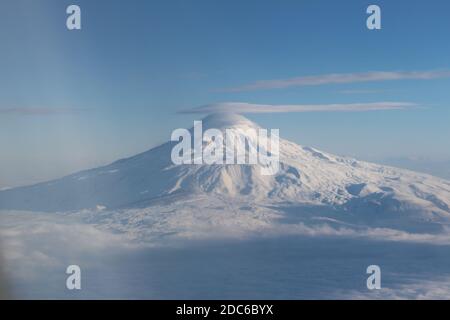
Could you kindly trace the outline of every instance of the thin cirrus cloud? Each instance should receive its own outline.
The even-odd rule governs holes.
[[[368,82],[403,80],[429,80],[450,77],[450,71],[372,71],[374,72],[356,73],[337,73],[320,75],[296,77],[283,79],[263,80],[240,86],[231,88],[226,88],[219,91],[232,92],[251,91],[271,89],[279,89],[292,87],[309,86],[315,86],[331,84],[342,84]]]
[[[208,114],[211,113],[286,113],[309,112],[362,112],[384,110],[399,110],[406,109],[417,106],[416,104],[408,102],[385,102],[363,103],[339,104],[320,104],[312,105],[308,104],[280,105],[256,104],[238,102],[227,102],[223,103],[215,103],[181,111],[180,113]]]
[[[82,109],[60,108],[33,108],[19,107],[14,108],[0,108],[0,114],[7,115],[11,115],[34,116],[39,116],[58,115],[71,114],[75,114],[79,113]]]

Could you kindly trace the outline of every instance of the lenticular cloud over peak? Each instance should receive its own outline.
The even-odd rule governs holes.
[[[407,102],[400,102],[382,101],[384,102],[361,103],[339,104],[280,104],[276,105],[266,104],[257,104],[241,102],[227,102],[207,104],[202,106],[181,111],[180,113],[207,114],[214,113],[290,113],[313,112],[361,112],[387,110],[399,110],[411,108],[417,106],[415,103]]]
[[[260,127],[255,123],[240,114],[233,112],[217,112],[215,113],[210,113],[202,119],[202,124],[204,129],[215,128],[219,129],[223,129],[240,126],[244,126],[256,128]]]

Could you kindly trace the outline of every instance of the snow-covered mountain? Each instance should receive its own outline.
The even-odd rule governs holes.
[[[280,169],[276,175],[262,175],[258,165],[174,165],[171,160],[171,152],[175,142],[168,142],[150,150],[132,157],[120,160],[106,166],[76,173],[59,179],[30,186],[0,191],[0,209],[51,212],[63,212],[97,208],[107,212],[125,210],[138,214],[153,211],[147,208],[158,208],[159,211],[170,208],[175,212],[206,211],[219,215],[224,211],[230,210],[239,215],[259,211],[263,208],[272,212],[283,212],[276,218],[293,219],[303,218],[324,219],[341,223],[368,223],[378,226],[401,226],[404,230],[418,225],[443,228],[450,222],[450,182],[433,176],[334,155],[280,139]],[[214,114],[203,119],[203,129],[216,128],[221,130],[231,128],[250,141],[254,141],[255,136],[247,136],[249,127],[257,130],[259,126],[242,116],[234,114]],[[217,203],[228,204],[221,207]]]

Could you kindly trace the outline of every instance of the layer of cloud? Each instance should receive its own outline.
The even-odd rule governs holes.
[[[435,277],[431,280],[412,278],[406,283],[389,288],[390,287],[383,287],[379,290],[375,290],[371,291],[367,290],[361,291],[354,290],[348,291],[340,290],[336,291],[333,298],[337,299],[352,300],[370,300],[374,299],[391,300],[407,300],[411,299],[420,300],[446,300],[450,299],[450,277]]]
[[[352,89],[348,90],[341,90],[337,91],[337,93],[344,94],[352,95],[353,94],[378,94],[386,92],[385,90],[380,90],[362,89]]]
[[[227,88],[220,91],[228,92],[253,91],[255,90],[276,89],[303,86],[314,86],[330,84],[342,84],[381,81],[406,80],[427,80],[450,77],[450,71],[372,71],[374,72],[356,73],[341,73],[296,77],[283,79],[265,80],[258,81],[248,84],[232,88]]]
[[[57,115],[70,114],[74,114],[79,113],[82,109],[60,108],[26,108],[21,107],[17,108],[0,108],[0,115],[15,115],[36,116]]]
[[[358,112],[382,110],[397,110],[410,108],[416,106],[414,103],[404,102],[385,102],[363,103],[341,104],[321,104],[313,105],[307,104],[285,105],[252,104],[250,103],[234,102],[228,102],[224,103],[215,103],[181,111],[181,113],[199,113],[203,114],[212,113],[270,113],[315,112]]]
[[[153,257],[148,246],[135,238],[136,232],[157,233],[153,240],[165,245],[170,237],[179,242],[174,243],[182,245],[181,256],[175,256],[171,247],[168,255],[156,254],[164,259],[183,261],[187,249],[194,250],[196,244],[212,244],[217,240],[234,239],[232,249],[248,240],[287,237],[291,244],[294,236],[308,236],[307,243],[311,244],[310,252],[316,252],[315,258],[326,257],[328,252],[334,252],[332,260],[337,263],[333,275],[344,265],[346,270],[355,266],[353,257],[360,257],[361,250],[374,249],[368,260],[358,260],[367,265],[374,262],[383,266],[385,262],[399,262],[411,265],[419,261],[415,250],[405,250],[405,255],[393,260],[392,255],[398,246],[391,247],[388,241],[406,244],[423,244],[448,246],[450,239],[448,232],[440,234],[419,234],[384,228],[367,228],[333,227],[327,224],[309,225],[302,223],[278,223],[269,218],[271,214],[255,211],[256,217],[244,212],[240,214],[217,208],[221,215],[211,214],[211,209],[192,211],[188,201],[183,216],[173,215],[173,211],[147,208],[118,211],[99,218],[96,212],[97,224],[83,223],[86,211],[70,213],[50,214],[34,212],[0,212],[0,238],[5,255],[5,270],[18,298],[65,298],[68,293],[64,286],[66,278],[65,269],[70,264],[76,264],[87,270],[89,274],[99,276],[91,286],[92,277],[83,278],[84,298],[104,298],[106,293],[112,297],[149,297],[148,286],[135,286],[136,277],[120,277],[131,270],[144,270],[135,263],[141,264],[143,257]],[[382,282],[382,290],[371,291],[352,289],[360,287],[359,272],[349,278],[338,275],[332,282],[320,282],[312,286],[313,294],[321,298],[328,298],[328,290],[332,291],[332,298],[357,299],[405,299],[409,298],[432,299],[448,299],[450,295],[448,274],[445,263],[440,267],[431,271],[436,278],[423,281],[418,277],[429,272],[426,262],[411,270],[411,282],[403,283],[401,278]],[[327,249],[322,242],[313,242],[317,239],[346,239],[334,248]],[[445,248],[433,248],[435,262],[441,262],[446,252]],[[155,270],[148,270],[137,277],[147,283],[155,274]],[[184,274],[182,269],[163,272],[157,267],[156,274],[164,277],[173,276],[175,272]],[[122,218],[123,229],[111,228],[110,221]],[[323,272],[327,274],[330,259],[323,259]],[[170,293],[174,298],[181,292],[179,287],[173,287]],[[348,256],[354,262],[347,265],[343,262]],[[157,287],[153,294],[164,294],[163,290]],[[343,243],[342,251],[332,251]],[[153,212],[160,214],[152,221]],[[298,263],[297,257],[288,263]],[[384,241],[367,243],[363,240]],[[210,274],[208,285],[214,275]],[[306,242],[303,237],[297,241]],[[276,264],[268,268],[280,267]],[[199,276],[195,273],[189,276]]]

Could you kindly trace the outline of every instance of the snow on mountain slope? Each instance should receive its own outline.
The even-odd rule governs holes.
[[[225,215],[237,222],[236,215],[251,220],[251,214],[261,214],[247,226],[263,225],[272,219],[285,219],[297,222],[307,219],[341,223],[351,223],[383,227],[392,226],[407,230],[416,229],[418,225],[432,229],[436,227],[443,228],[450,222],[450,182],[433,176],[338,156],[280,139],[280,169],[276,175],[262,176],[258,165],[174,165],[171,160],[171,151],[175,143],[169,142],[145,152],[129,158],[120,160],[106,166],[77,173],[55,180],[30,186],[0,191],[0,209],[51,212],[79,211],[87,209],[93,212],[121,213],[121,218],[132,211],[134,219],[141,218],[140,223],[159,216],[152,208],[158,208],[159,212],[170,207],[173,213],[178,213],[177,219],[189,220],[189,216],[202,213],[207,216],[195,219],[215,224],[225,223]],[[224,129],[233,128],[241,137],[255,143],[256,136],[252,136],[247,129],[260,127],[243,116],[231,114],[217,114],[206,117],[203,121],[203,130],[210,128]],[[222,223],[210,214],[217,216],[223,215]],[[176,219],[169,219],[173,228]],[[150,224],[155,227],[159,221],[154,221]],[[184,205],[190,201],[196,206]],[[192,212],[186,212],[188,206]],[[173,215],[164,216],[163,220]],[[162,233],[171,231],[167,228]]]

